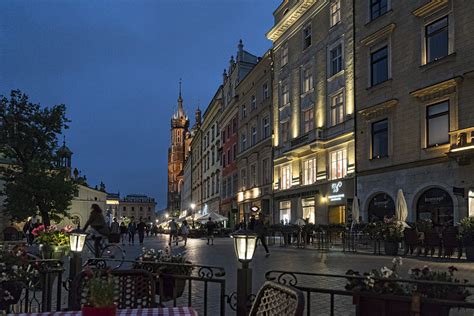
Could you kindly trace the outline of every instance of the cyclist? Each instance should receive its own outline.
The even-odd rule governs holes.
[[[106,223],[105,218],[101,209],[98,204],[92,204],[91,208],[91,212],[89,217],[83,229],[86,231],[89,226],[94,244],[95,256],[100,257],[101,241],[103,237],[107,237],[110,233],[109,227]]]

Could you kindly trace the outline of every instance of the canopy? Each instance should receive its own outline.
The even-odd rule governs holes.
[[[210,218],[209,217],[214,221],[220,222],[229,220],[228,219],[228,218],[217,213],[213,212],[209,212],[209,213],[202,215],[195,219],[195,221],[201,222],[206,221]]]
[[[407,226],[406,221],[408,216],[408,212],[407,205],[402,189],[399,189],[397,193],[396,204],[396,208],[395,212],[396,220],[400,221],[405,227]]]

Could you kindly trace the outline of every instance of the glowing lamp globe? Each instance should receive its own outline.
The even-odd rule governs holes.
[[[251,261],[253,257],[255,251],[257,240],[257,235],[249,230],[242,229],[231,235],[234,240],[234,249],[237,257],[240,262],[247,263]]]
[[[80,230],[73,230],[70,234],[69,238],[70,240],[70,250],[77,253],[82,252],[85,242],[87,234]]]

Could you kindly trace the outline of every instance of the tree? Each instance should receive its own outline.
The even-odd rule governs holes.
[[[12,90],[9,98],[0,95],[0,154],[11,163],[6,167],[0,168],[0,179],[5,182],[4,190],[0,193],[6,196],[5,204],[6,210],[13,218],[20,221],[34,215],[41,215],[44,224],[50,225],[51,220],[58,221],[63,217],[68,215],[67,210],[77,189],[66,169],[61,169],[57,163],[58,136],[67,128],[70,121],[66,118],[66,108],[64,104],[45,107],[29,102],[27,95],[18,90]]]

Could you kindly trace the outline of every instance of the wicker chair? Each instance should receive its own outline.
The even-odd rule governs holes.
[[[155,294],[155,281],[152,274],[144,270],[135,269],[133,270],[121,270],[111,271],[110,274],[114,277],[115,291],[115,299],[118,309],[147,308],[151,308],[156,307]],[[88,274],[83,271],[74,278],[71,288],[71,300],[69,303],[69,310],[80,310],[82,305],[86,305],[90,302],[88,296],[89,292],[87,284],[89,278]],[[104,279],[108,276],[105,272],[103,275]]]
[[[295,288],[282,285],[267,280],[260,289],[250,311],[250,316],[270,316],[274,315],[297,316],[303,316],[304,308],[305,303],[303,293],[299,290]]]

